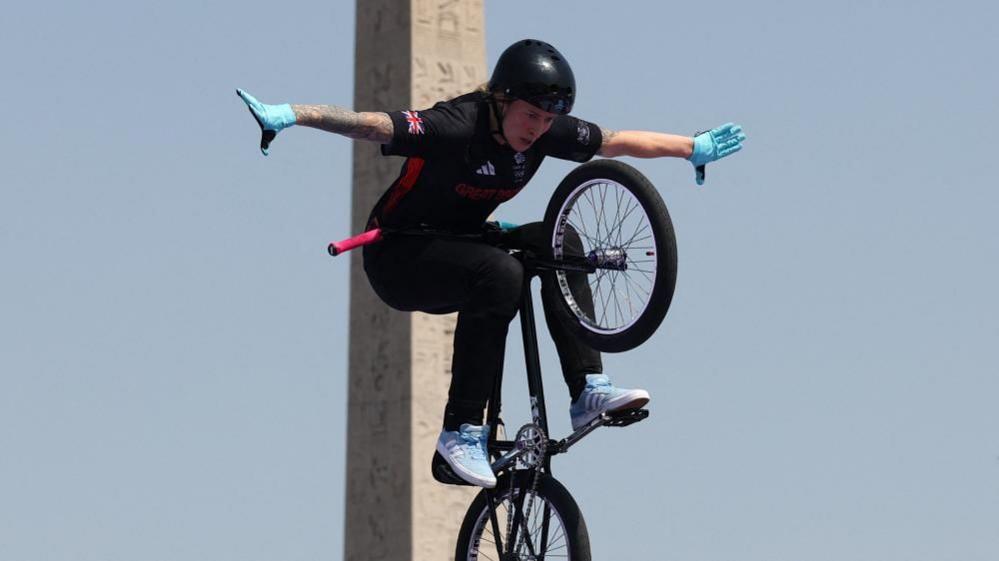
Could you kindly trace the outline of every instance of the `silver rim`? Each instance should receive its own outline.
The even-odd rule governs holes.
[[[530,512],[529,518],[524,520],[519,533],[526,527],[533,550],[538,554],[542,550],[541,537],[545,506],[549,507],[547,542],[544,551],[544,559],[570,559],[568,541],[564,525],[559,513],[547,499],[535,493],[524,500],[524,510]],[[466,561],[498,561],[495,538],[489,516],[489,510],[487,506],[479,514],[472,532]],[[509,490],[501,503],[501,507],[496,510],[498,526],[502,530],[506,528],[508,517],[513,516]],[[515,559],[523,561],[535,560],[524,540],[518,539],[519,545]],[[502,543],[509,548],[505,535]],[[528,511],[528,500],[532,501]],[[513,496],[519,494],[518,488]]]
[[[552,241],[555,259],[563,258],[563,241],[569,228],[576,231],[582,242],[584,255],[605,252],[623,252],[626,256],[627,269],[623,271],[600,269],[588,277],[588,281],[593,298],[594,313],[590,315],[582,309],[570,289],[565,271],[556,271],[559,290],[568,306],[580,323],[589,330],[602,335],[613,335],[627,330],[638,320],[649,303],[656,280],[657,249],[654,231],[645,211],[636,197],[622,185],[610,179],[594,179],[577,186],[566,199],[558,213]]]

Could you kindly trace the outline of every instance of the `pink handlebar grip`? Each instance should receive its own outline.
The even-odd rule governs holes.
[[[344,252],[366,245],[378,242],[382,239],[382,232],[380,228],[376,228],[352,237],[336,242],[331,242],[328,246],[328,251],[331,256],[336,256]]]

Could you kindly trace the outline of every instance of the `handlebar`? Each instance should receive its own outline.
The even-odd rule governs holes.
[[[404,236],[433,237],[468,240],[478,240],[495,245],[502,243],[504,235],[516,226],[510,223],[488,222],[489,226],[496,229],[479,233],[457,233],[423,228],[393,229],[376,228],[346,239],[328,244],[327,251],[333,257],[354,249],[379,242],[389,236]],[[573,256],[565,256],[557,260],[539,257],[531,251],[520,251],[521,256],[532,270],[540,271],[547,270],[575,271],[590,274],[599,269],[622,270],[627,267],[623,259],[613,252],[591,252],[587,255]]]
[[[400,230],[387,230],[380,228],[375,228],[358,235],[328,244],[327,250],[330,255],[334,257],[342,253],[367,245],[379,242],[384,239],[386,235],[395,234],[422,236],[459,238],[470,239],[487,239],[488,232],[485,228],[482,233],[473,233],[465,234],[422,228],[416,228]],[[518,225],[509,222],[498,221],[485,223],[489,226],[495,228],[495,232],[505,233],[518,227]]]
[[[331,242],[328,246],[328,253],[334,257],[344,252],[366,245],[368,245],[383,240],[382,228],[376,228],[358,235],[336,242]]]

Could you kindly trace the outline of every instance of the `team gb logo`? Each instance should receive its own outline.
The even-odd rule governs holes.
[[[419,115],[417,111],[404,111],[402,112],[405,117],[408,124],[408,134],[423,134],[424,132],[423,120]]]

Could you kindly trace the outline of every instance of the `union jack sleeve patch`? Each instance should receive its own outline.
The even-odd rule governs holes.
[[[423,134],[425,131],[422,119],[417,111],[402,111],[402,113],[405,117],[408,124],[408,134]]]

